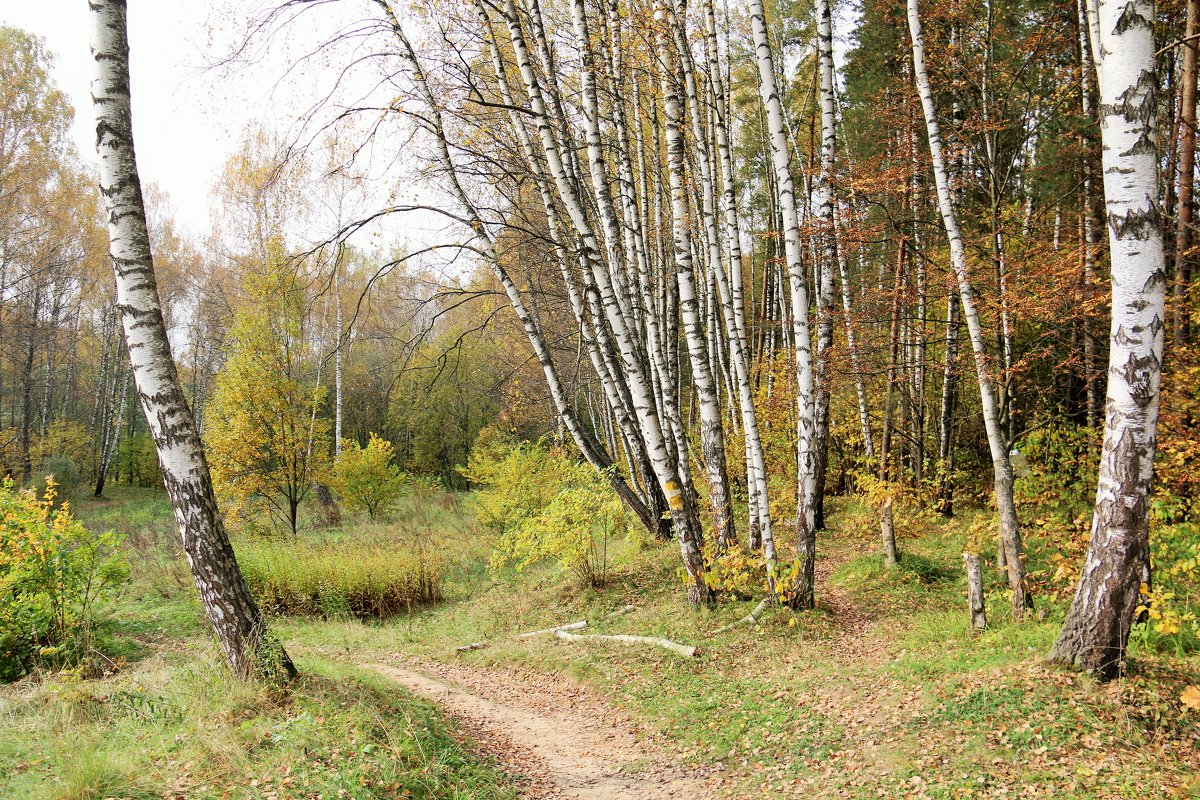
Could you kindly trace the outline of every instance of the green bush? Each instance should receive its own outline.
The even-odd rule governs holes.
[[[43,473],[48,485],[52,481],[54,488],[54,500],[58,505],[74,503],[78,499],[82,485],[82,478],[80,468],[73,459],[66,455],[56,454],[46,458],[43,464]]]
[[[147,432],[124,438],[120,443],[117,456],[117,471],[119,478],[128,484],[149,487],[161,484],[161,476],[156,448],[151,436]]]
[[[405,481],[403,473],[393,462],[393,444],[371,432],[367,447],[360,446],[357,442],[342,440],[342,450],[334,464],[330,484],[348,508],[366,512],[372,517],[381,512],[386,512],[405,491]]]
[[[552,560],[590,586],[601,587],[607,580],[609,564],[609,544],[617,534],[624,536],[630,532],[627,511],[602,474],[589,465],[573,460],[560,450],[546,448],[543,444],[515,443],[490,433],[475,447],[464,475],[481,487],[472,498],[478,519],[496,532],[493,570],[512,564],[518,571],[540,561]]]
[[[74,463],[82,473],[82,480],[88,480],[93,477],[94,469],[85,469],[85,465],[94,465],[96,458],[96,447],[95,436],[87,426],[77,422],[61,420],[50,424],[45,436],[36,441],[31,449],[31,457],[34,464],[46,464],[53,456],[64,456]]]
[[[271,612],[288,615],[310,615],[330,618],[385,619],[408,611],[417,606],[435,603],[441,599],[442,563],[438,557],[421,545],[370,544],[359,539],[336,541],[284,541],[252,537],[239,542],[236,548],[238,560],[251,591],[262,606]]]
[[[479,487],[472,497],[471,505],[481,525],[499,534],[519,527],[547,507],[566,482],[569,463],[565,458],[557,458],[544,445],[517,441],[493,429],[485,429],[480,435],[466,465],[460,472],[473,484]]]
[[[78,661],[87,654],[92,632],[92,615],[96,602],[129,581],[129,565],[120,550],[121,538],[113,532],[92,534],[63,505],[55,509],[56,485],[49,479],[41,498],[31,491],[17,491],[10,480],[0,484],[0,679],[11,680],[20,677],[41,662],[57,665]]]

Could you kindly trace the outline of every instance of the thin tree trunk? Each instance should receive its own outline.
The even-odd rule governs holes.
[[[32,477],[33,466],[31,449],[33,426],[33,379],[38,329],[38,321],[41,312],[42,286],[40,282],[35,288],[31,306],[31,314],[22,362],[21,383],[21,423],[19,443],[23,485],[28,485]]]
[[[814,376],[809,320],[808,290],[803,261],[803,249],[784,111],[776,80],[775,60],[769,38],[762,0],[750,0],[750,12],[760,93],[767,116],[771,157],[783,227],[786,260],[791,292],[791,317],[794,342],[797,408],[797,554],[800,564],[790,605],[798,609],[814,608],[815,603],[815,478],[813,457],[816,415]]]
[[[884,405],[884,413],[879,454],[878,474],[885,496],[880,508],[880,520],[885,566],[895,566],[899,558],[896,545],[892,509],[893,503],[891,465],[891,444],[893,436],[896,386],[899,369],[899,352],[902,300],[904,290],[906,250],[906,239],[902,237],[899,241],[892,304],[889,338],[889,355]]]
[[[915,78],[923,107],[938,196],[939,207],[949,242],[952,264],[958,282],[961,304],[974,354],[984,420],[993,467],[994,491],[999,513],[1000,531],[1005,543],[1014,617],[1020,620],[1032,602],[1026,585],[1020,530],[1013,495],[1013,475],[1005,438],[1000,426],[984,333],[977,309],[967,264],[965,248],[952,201],[932,92],[925,65],[924,50],[917,0],[907,0],[908,20],[911,35]]]
[[[585,265],[597,281],[588,291],[590,298],[601,295],[604,317],[598,319],[598,331],[605,317],[614,327],[627,369],[638,374],[631,377],[632,404],[639,418],[649,459],[672,516],[685,567],[689,577],[688,596],[692,602],[706,602],[711,593],[704,581],[704,566],[701,551],[703,538],[693,501],[686,496],[662,434],[652,399],[646,391],[643,375],[625,324],[625,314],[619,309],[606,267],[591,268],[591,263]],[[402,48],[400,53],[411,68],[415,85],[429,109],[427,128],[433,136],[443,170],[454,195],[480,240],[480,247],[500,281],[536,353],[560,416],[589,462],[603,469],[612,461],[579,425],[536,320],[530,315],[518,289],[502,266],[487,228],[459,180],[435,97],[413,48],[388,1],[377,0]],[[537,117],[537,126],[550,172],[584,246],[583,259],[593,263],[599,251],[584,210],[579,202],[548,120],[546,104],[532,68],[514,4],[507,2],[504,9],[519,67]],[[635,492],[612,470],[608,470],[610,481],[628,504],[638,501]],[[486,21],[486,12],[481,5],[476,7]]]
[[[241,575],[219,513],[203,449],[172,358],[156,285],[140,182],[135,161],[130,105],[129,55],[125,0],[91,0],[92,50],[95,67],[92,92],[96,123],[101,193],[105,200],[117,294],[136,389],[159,454],[164,483],[170,496],[184,547],[203,605],[234,673],[245,680],[255,675],[292,676],[297,673],[284,648],[268,635],[265,622]]]
[[[954,479],[954,439],[958,386],[957,368],[955,364],[958,352],[959,316],[959,299],[956,291],[952,289],[947,294],[946,330],[944,346],[945,355],[939,428],[939,471],[938,512],[947,517],[953,517]]]
[[[345,251],[345,242],[337,242],[334,266],[335,319],[336,330],[335,361],[335,410],[334,443],[335,457],[341,454],[342,449],[344,409],[343,392],[343,367],[345,342],[348,335],[343,329],[343,306],[341,280],[342,267]],[[319,494],[323,500],[324,495]]]
[[[115,410],[115,420],[111,427],[111,432],[106,432],[105,441],[105,448],[102,453],[94,493],[97,498],[102,497],[108,474],[114,459],[118,455],[121,432],[123,426],[129,381],[129,368],[121,370],[120,391]]]
[[[1099,228],[1095,207],[1092,139],[1089,132],[1094,120],[1092,82],[1095,72],[1087,12],[1085,6],[1088,0],[1078,0],[1077,4],[1081,71],[1080,79],[1081,108],[1085,123],[1081,214],[1084,238],[1081,247],[1084,315],[1083,319],[1084,375],[1086,391],[1086,423],[1089,431],[1096,428],[1102,413],[1100,400],[1097,338],[1091,317],[1091,304],[1096,278],[1096,257],[1099,241]]]
[[[661,27],[657,45],[658,56],[662,64],[661,90],[663,98],[675,273],[679,296],[679,304],[699,408],[701,446],[714,518],[715,538],[721,542],[735,541],[731,500],[729,495],[722,418],[717,390],[706,354],[706,347],[695,287],[687,182],[684,175],[686,156],[683,127],[684,113],[677,84],[679,77],[675,56],[664,28],[669,13],[661,2],[654,15]],[[709,219],[715,226],[710,200]],[[579,6],[583,0],[575,0],[574,5]]]
[[[573,437],[586,460],[605,474],[616,492],[630,507],[650,532],[661,538],[668,534],[663,517],[666,510],[665,499],[656,488],[643,441],[632,418],[631,401],[617,384],[617,377],[611,364],[611,348],[605,337],[606,331],[592,285],[586,282],[587,268],[582,269],[586,285],[583,290],[592,304],[593,323],[589,323],[580,290],[570,273],[570,257],[564,248],[558,247],[557,254],[572,310],[580,324],[581,343],[587,351],[612,413],[616,416],[627,452],[636,446],[636,460],[648,491],[646,503],[612,466],[612,459],[577,420],[535,321],[522,306],[515,309],[525,325],[524,313],[533,327],[526,330],[542,365],[561,421]],[[552,239],[558,242],[562,233],[558,213],[538,161],[536,152],[526,130],[514,111],[515,104],[486,8],[480,3],[475,3],[476,12],[485,30],[502,100],[510,110],[510,119],[537,181]],[[454,167],[447,154],[443,161]],[[631,470],[630,480],[637,479]]]
[[[818,530],[825,527],[824,500],[830,432],[831,369],[834,323],[834,296],[833,275],[838,247],[834,214],[833,177],[836,141],[836,123],[834,93],[835,73],[831,0],[817,0],[815,5],[818,81],[821,127],[820,163],[814,186],[813,200],[819,219],[817,232],[818,254],[816,261],[817,345],[814,447],[813,451],[814,493],[814,525]]]
[[[1200,29],[1200,0],[1187,0],[1187,19],[1182,50],[1182,67],[1180,121],[1181,136],[1178,167],[1177,213],[1174,250],[1173,303],[1172,334],[1176,343],[1186,342],[1188,307],[1187,286],[1192,243],[1197,113],[1197,34]]]

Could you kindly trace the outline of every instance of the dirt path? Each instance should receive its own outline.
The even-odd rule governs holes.
[[[675,797],[712,798],[721,780],[715,769],[705,774],[676,764],[647,740],[639,740],[634,725],[622,714],[586,690],[554,677],[429,662],[407,660],[403,665],[365,664],[416,694],[437,703],[479,742],[482,749],[509,769],[529,778],[522,795],[529,798],[576,798],[580,800],[662,800]]]

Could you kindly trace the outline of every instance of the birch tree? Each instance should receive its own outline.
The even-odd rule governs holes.
[[[237,564],[216,503],[204,451],[172,357],[156,284],[141,186],[135,158],[132,127],[126,2],[122,0],[93,0],[89,3],[93,65],[92,92],[100,170],[100,185],[107,212],[111,260],[117,286],[117,305],[121,316],[135,387],[158,451],[164,483],[171,500],[183,547],[208,617],[234,673],[240,677],[295,675],[296,670],[285,650],[268,633],[263,616],[247,588]]]
[[[912,46],[914,76],[924,113],[928,140],[937,190],[938,205],[949,244],[951,261],[958,285],[960,302],[973,352],[985,427],[993,469],[994,494],[999,513],[1000,533],[1005,553],[1014,617],[1020,619],[1030,605],[1031,597],[1027,591],[1020,530],[1013,494],[1013,475],[1006,438],[1001,426],[984,329],[980,318],[967,262],[966,251],[952,197],[937,115],[925,61],[918,0],[907,0],[907,14]]]
[[[1165,296],[1167,281],[1161,212],[1159,207],[1155,121],[1154,6],[1150,0],[1088,0],[1088,23],[1099,84],[1103,179],[1111,260],[1112,313],[1105,424],[1091,536],[1076,595],[1052,653],[1054,660],[1107,679],[1119,674],[1144,583],[1149,579],[1149,500],[1156,440],[1164,333],[1166,323]]]
[[[815,529],[816,483],[814,454],[816,427],[815,386],[809,320],[809,305],[807,279],[803,262],[803,245],[784,110],[777,85],[775,59],[767,30],[765,12],[761,0],[752,0],[749,9],[760,95],[767,119],[768,139],[780,213],[783,222],[784,248],[791,296],[792,334],[795,348],[797,452],[797,555],[800,562],[792,603],[797,608],[812,608],[815,604]]]

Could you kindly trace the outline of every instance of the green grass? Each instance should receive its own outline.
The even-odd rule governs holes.
[[[11,774],[24,795],[0,784],[0,797],[103,797],[80,786],[137,797],[151,781],[164,788],[188,775],[190,796],[256,797],[248,782],[279,781],[290,765],[295,780],[328,797],[360,780],[391,782],[427,797],[512,797],[512,782],[471,755],[436,711],[351,665],[387,659],[397,650],[430,659],[558,673],[600,691],[686,762],[724,765],[732,796],[901,797],[951,798],[1031,795],[1056,798],[1200,796],[1200,715],[1182,710],[1178,695],[1200,672],[1195,654],[1135,648],[1129,677],[1107,686],[1046,666],[1045,657],[1063,618],[1064,602],[1040,602],[1041,616],[1018,624],[1011,621],[1003,573],[987,571],[989,629],[978,634],[967,627],[961,553],[977,514],[946,522],[919,515],[897,517],[903,559],[891,570],[873,553],[877,537],[870,510],[853,503],[832,503],[831,530],[819,535],[819,557],[838,563],[815,612],[770,611],[759,625],[712,636],[710,632],[748,612],[753,599],[700,610],[687,606],[679,585],[677,548],[671,545],[625,550],[604,590],[586,588],[551,564],[519,572],[488,572],[489,547],[455,500],[404,503],[390,525],[434,542],[446,560],[443,601],[382,621],[297,617],[272,619],[273,628],[296,657],[304,677],[289,699],[258,694],[225,681],[191,590],[172,589],[173,580],[136,578],[134,589],[102,628],[107,644],[126,642],[126,665],[87,687],[105,701],[80,704],[47,684],[4,690],[0,726],[0,775]],[[659,635],[702,647],[699,659],[685,659],[657,649],[513,639],[510,634],[586,617],[590,631]],[[387,526],[347,527],[321,535],[334,544],[387,537]],[[68,759],[59,740],[76,725],[81,732],[77,758]],[[483,639],[490,647],[460,655],[454,647]],[[385,749],[395,758],[395,775],[373,757]],[[636,611],[610,620],[605,614],[629,603]],[[410,731],[397,745],[379,731]],[[75,793],[37,794],[70,785]],[[217,732],[199,743],[201,725]]]
[[[301,678],[282,695],[236,682],[209,648],[180,653],[160,654],[103,680],[84,680],[68,672],[41,683],[5,688],[0,698],[0,792],[7,800],[123,797],[160,799],[166,791],[182,792],[191,798],[259,798],[273,796],[324,797],[515,798],[514,781],[474,756],[454,728],[429,703],[412,697],[378,676],[319,658],[300,659]]]
[[[191,798],[340,797],[406,797],[456,800],[518,797],[516,780],[479,756],[457,727],[431,705],[367,669],[292,647],[302,677],[281,692],[234,681],[212,640],[183,559],[168,502],[161,491],[111,487],[105,500],[82,499],[76,511],[93,529],[116,529],[126,535],[134,567],[133,582],[122,598],[104,608],[96,632],[96,655],[78,670],[38,674],[21,683],[0,687],[0,796],[8,800],[71,800],[89,798],[159,798],[173,791]],[[393,526],[347,526],[347,530],[307,534],[307,547],[356,548],[370,540],[379,548],[419,535],[437,538],[449,524],[466,524],[452,504],[434,503],[430,509],[408,507]],[[360,624],[328,623],[327,642],[338,626],[367,631]]]
[[[234,544],[238,560],[249,588],[264,609],[273,613],[289,615],[313,615],[328,618],[385,619],[441,600],[442,560],[429,546],[414,537],[361,534],[336,538],[309,536],[285,539],[243,538]]]

